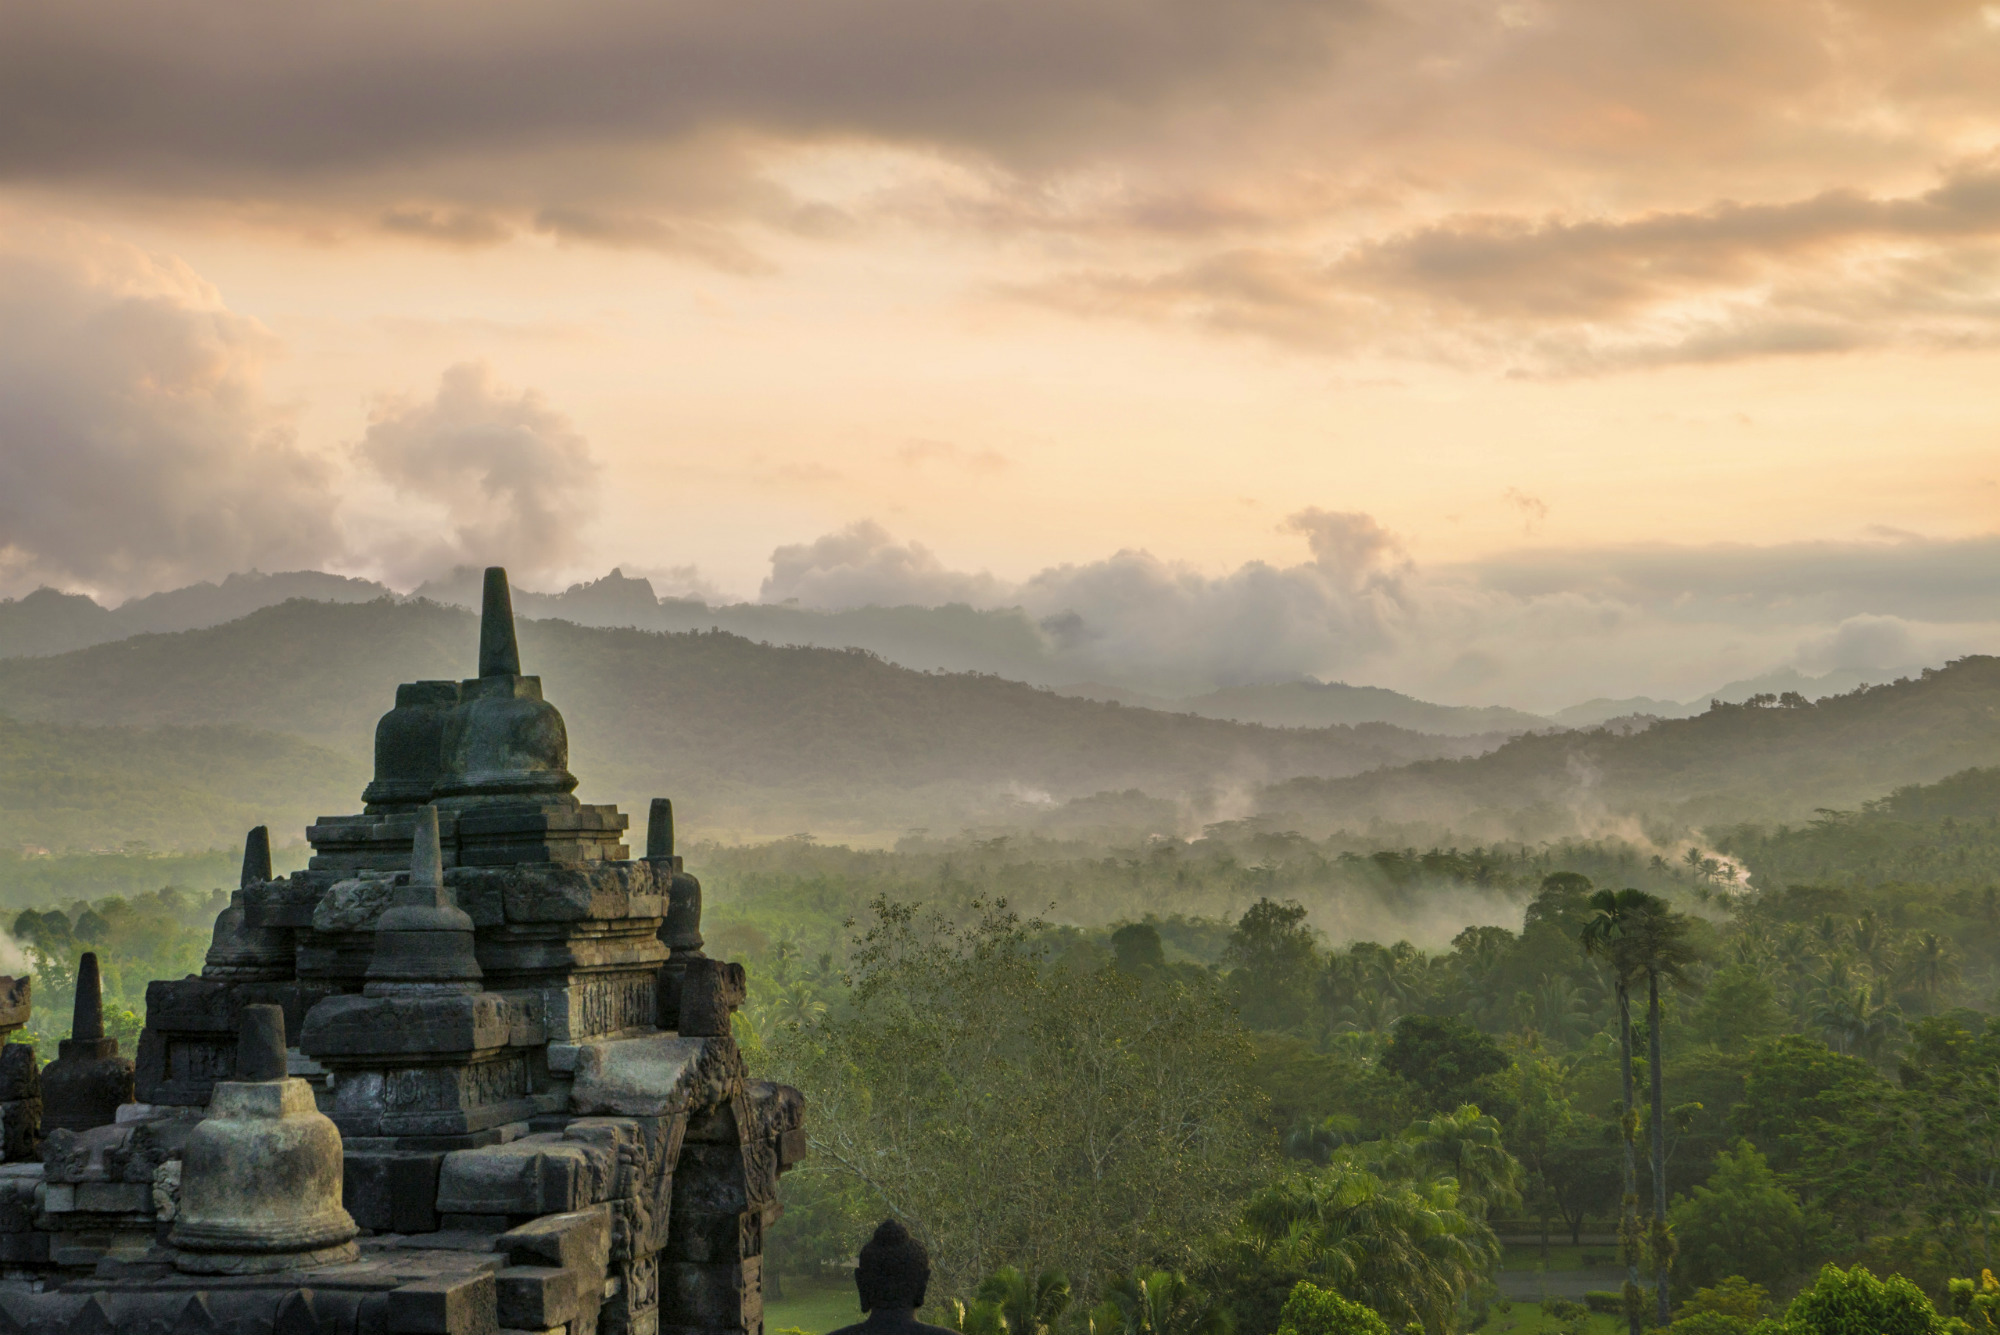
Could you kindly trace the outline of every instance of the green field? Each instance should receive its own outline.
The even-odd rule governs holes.
[[[778,1335],[787,1330],[802,1330],[808,1335],[820,1335],[862,1320],[852,1279],[848,1277],[808,1280],[788,1277],[784,1282],[782,1298],[765,1297],[764,1324],[768,1335]],[[935,1320],[937,1313],[926,1313],[924,1319]]]
[[[1562,1323],[1548,1315],[1537,1303],[1515,1302],[1510,1305],[1497,1305],[1486,1325],[1480,1328],[1484,1335],[1553,1335]],[[1623,1317],[1593,1312],[1585,1318],[1587,1335],[1617,1335],[1624,1327]]]
[[[1553,1272],[1615,1267],[1619,1262],[1616,1245],[1577,1246],[1551,1245],[1545,1260],[1539,1245],[1507,1245],[1503,1251],[1501,1268],[1508,1271],[1541,1271]]]

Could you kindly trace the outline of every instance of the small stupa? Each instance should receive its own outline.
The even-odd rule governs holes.
[[[133,1100],[135,1077],[133,1061],[120,1055],[117,1039],[105,1036],[100,966],[96,952],[85,952],[79,962],[71,1036],[59,1042],[59,1057],[41,1070],[42,1126],[44,1133],[59,1129],[81,1132],[114,1123],[119,1106]]]
[[[245,1005],[238,1042],[236,1079],[216,1082],[207,1115],[189,1135],[183,1157],[178,1218],[169,1234],[177,1270],[201,1274],[251,1274],[344,1262],[357,1258],[356,1223],[343,1207],[343,1145],[338,1129],[318,1111],[310,1083],[287,1075],[284,1010],[275,1004]]]

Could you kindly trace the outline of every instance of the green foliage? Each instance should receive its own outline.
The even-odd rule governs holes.
[[[1483,1080],[1507,1069],[1509,1058],[1492,1038],[1453,1018],[1413,1015],[1397,1020],[1381,1064],[1419,1091],[1419,1105],[1434,1112],[1477,1101]]]
[[[1142,1268],[1128,1274],[1113,1276],[1104,1285],[1105,1298],[1092,1315],[1089,1335],[1230,1335],[1235,1326],[1226,1307],[1178,1271]]]
[[[1718,1157],[1712,1177],[1674,1205],[1670,1218],[1678,1244],[1678,1269],[1682,1284],[1711,1292],[1706,1286],[1727,1284],[1731,1276],[1757,1284],[1776,1284],[1802,1267],[1808,1243],[1806,1219],[1795,1194],[1781,1184],[1755,1146],[1743,1141]]]
[[[1376,1311],[1397,1327],[1414,1322],[1435,1335],[1451,1330],[1461,1303],[1486,1277],[1500,1254],[1492,1229],[1460,1206],[1458,1184],[1450,1177],[1425,1181],[1385,1179],[1339,1156],[1325,1168],[1304,1171],[1255,1193],[1244,1208],[1242,1226],[1222,1265],[1239,1322],[1245,1329],[1268,1329],[1277,1308],[1300,1279],[1327,1286]]]
[[[244,831],[257,824],[301,830],[320,811],[349,809],[368,773],[353,757],[277,732],[222,725],[148,728],[20,721],[0,716],[0,847],[40,854],[147,848],[198,850],[241,843]],[[0,859],[0,885],[38,880],[24,857]]]
[[[964,1295],[1002,1262],[1096,1274],[1191,1254],[1202,1237],[1228,1215],[1256,1175],[1265,1141],[1255,1130],[1256,1100],[1249,1081],[1250,1047],[1213,984],[1201,989],[1172,976],[1144,982],[1107,965],[1078,969],[1057,965],[1038,929],[998,904],[976,903],[963,923],[882,900],[847,966],[855,984],[827,1013],[774,1032],[767,1053],[773,1073],[798,1085],[810,1100],[813,1154],[792,1178],[848,1183],[870,1207],[912,1222],[930,1247],[942,1296]]]
[[[1307,1281],[1300,1281],[1291,1291],[1280,1313],[1277,1335],[1390,1335],[1388,1325],[1379,1314],[1361,1304],[1347,1300],[1333,1290],[1322,1288]]]
[[[1045,1270],[1031,1280],[1015,1267],[1004,1265],[980,1283],[975,1295],[977,1305],[989,1306],[998,1316],[1001,1327],[1009,1335],[1046,1335],[1070,1304],[1071,1288],[1068,1278],[1059,1271]]]
[[[1822,1269],[1813,1284],[1792,1300],[1782,1319],[1782,1328],[1797,1335],[1945,1335],[1947,1324],[1916,1284],[1897,1274],[1880,1280],[1860,1265],[1845,1271],[1830,1264]]]

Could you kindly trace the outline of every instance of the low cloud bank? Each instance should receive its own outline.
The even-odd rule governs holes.
[[[1371,516],[1314,509],[1296,512],[1281,527],[1304,538],[1308,559],[1286,567],[1256,560],[1219,577],[1131,548],[1094,562],[1053,566],[1017,583],[952,568],[934,552],[866,520],[814,541],[777,548],[761,597],[830,613],[865,606],[1017,608],[1031,617],[1045,641],[1051,678],[1109,683],[1171,695],[1305,677],[1383,685],[1439,700],[1552,710],[1592,695],[1686,697],[1785,665],[1811,676],[1895,671],[1965,653],[2000,649],[2000,537],[1938,542],[1904,537],[1868,542],[1554,551],[1423,571]]]

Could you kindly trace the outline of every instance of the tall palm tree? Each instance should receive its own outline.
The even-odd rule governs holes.
[[[1659,897],[1633,889],[1597,892],[1590,902],[1596,911],[1586,925],[1586,949],[1602,949],[1612,958],[1612,973],[1627,985],[1646,978],[1646,1062],[1650,1101],[1649,1127],[1652,1141],[1652,1278],[1654,1282],[1654,1322],[1665,1326],[1672,1316],[1667,1276],[1674,1263],[1674,1249],[1666,1224],[1666,1062],[1660,1051],[1660,982],[1692,988],[1689,970],[1700,957],[1688,935],[1688,919]],[[1630,1038],[1626,1043],[1626,1090],[1632,1087]]]
[[[1654,897],[1630,888],[1618,891],[1595,891],[1589,902],[1591,913],[1581,928],[1580,942],[1587,955],[1605,962],[1611,975],[1618,1017],[1619,1052],[1622,1087],[1621,1133],[1623,1181],[1620,1238],[1626,1269],[1624,1300],[1629,1335],[1640,1335],[1640,1293],[1638,1281],[1639,1240],[1636,1159],[1636,1119],[1630,1002],[1630,986],[1634,978],[1627,955],[1618,947]]]
[[[1611,948],[1632,978],[1645,977],[1648,996],[1649,1081],[1651,1162],[1654,1200],[1652,1238],[1657,1326],[1670,1324],[1669,1276],[1673,1250],[1667,1228],[1666,1138],[1667,1122],[1663,1085],[1661,982],[1685,988],[1694,986],[1689,971],[1701,958],[1689,938],[1689,920],[1656,897],[1632,892],[1639,897],[1629,905],[1625,923]]]

